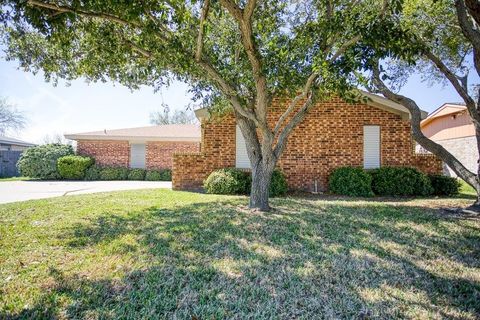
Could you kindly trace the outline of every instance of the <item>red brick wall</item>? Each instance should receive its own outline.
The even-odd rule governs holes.
[[[402,120],[399,115],[364,104],[348,104],[337,98],[328,102],[319,104],[313,108],[302,123],[294,129],[278,165],[286,175],[290,188],[302,190],[313,190],[315,181],[317,181],[319,190],[326,190],[328,177],[333,169],[340,166],[363,166],[363,125],[379,125],[381,133],[381,166],[416,166],[421,170],[428,172],[441,172],[442,163],[433,155],[414,155],[413,142],[408,121]],[[218,168],[235,166],[235,121],[232,114],[221,118],[202,122],[202,153],[174,156],[173,188],[178,189],[199,189],[204,179],[214,170]],[[275,98],[269,121],[272,125],[282,112],[287,102]]]
[[[77,143],[77,150],[78,154],[94,157],[97,164],[101,166],[114,166],[129,167],[130,145],[128,141],[103,141],[79,140]],[[147,169],[151,169],[172,168],[172,164],[173,154],[177,152],[198,152],[200,147],[198,142],[156,142],[146,142],[146,165]]]
[[[173,164],[173,154],[176,153],[200,152],[200,146],[198,142],[180,142],[158,141],[153,142],[147,142],[146,147],[146,165],[147,169],[155,169],[172,168]]]
[[[94,158],[96,163],[101,166],[115,166],[128,167],[129,163],[130,147],[128,141],[104,141],[82,140],[78,140],[77,143],[77,153],[81,155],[90,156]]]

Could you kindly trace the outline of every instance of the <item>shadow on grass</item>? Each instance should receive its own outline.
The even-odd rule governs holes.
[[[194,203],[170,209],[155,207],[122,215],[107,214],[74,226],[61,237],[72,250],[91,250],[129,236],[135,238],[138,257],[148,260],[145,267],[131,270],[118,279],[108,275],[95,279],[79,274],[68,274],[54,267],[48,273],[54,280],[36,304],[14,314],[0,314],[0,318],[145,318],[214,319],[231,318],[280,319],[303,318],[378,318],[432,317],[463,318],[480,314],[480,284],[469,276],[454,271],[473,272],[480,267],[480,231],[477,226],[461,220],[454,221],[435,214],[434,210],[410,206],[389,206],[381,204],[337,202],[314,203],[304,199],[274,199],[276,210],[270,213],[252,213],[244,208],[244,200]],[[68,301],[65,308],[61,302]]]

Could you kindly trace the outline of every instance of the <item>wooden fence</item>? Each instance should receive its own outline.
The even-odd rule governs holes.
[[[16,165],[19,158],[22,153],[22,151],[21,151],[2,150],[4,151],[0,151],[0,177],[9,177],[18,176],[19,174]]]

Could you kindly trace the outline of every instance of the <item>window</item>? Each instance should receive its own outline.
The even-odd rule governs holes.
[[[364,126],[364,132],[363,138],[364,136],[364,142],[363,146],[364,154],[363,156],[364,160],[364,168],[367,169],[380,168],[380,126]]]
[[[237,125],[236,127],[236,167],[239,168],[250,169],[250,161],[247,154],[247,150],[245,141],[240,129]]]
[[[144,169],[145,168],[146,158],[146,147],[144,143],[132,143],[130,146],[130,167],[133,168],[140,168]]]

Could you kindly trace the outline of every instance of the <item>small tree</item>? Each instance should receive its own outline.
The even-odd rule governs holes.
[[[17,130],[24,128],[26,121],[24,114],[15,108],[12,104],[8,103],[7,99],[0,97],[0,135],[5,135],[8,129]]]
[[[401,104],[409,110],[412,118],[411,122],[413,137],[420,145],[440,158],[461,178],[474,188],[477,192],[477,200],[470,208],[480,212],[480,161],[476,172],[471,172],[444,147],[428,138],[421,132],[421,112],[416,102],[412,99],[397,93],[392,88],[404,79],[410,72],[420,70],[428,80],[448,82],[453,87],[465,103],[476,132],[477,147],[480,153],[480,87],[478,83],[469,88],[468,79],[469,72],[474,72],[480,77],[480,2],[473,0],[459,0],[427,1],[413,0],[406,1],[402,11],[397,16],[396,22],[405,32],[405,37],[409,39],[406,48],[413,47],[418,49],[417,54],[412,56],[411,51],[404,54],[402,59],[380,60],[378,56],[372,60],[372,80],[373,88],[381,93],[386,97]],[[376,47],[380,51],[385,50],[386,47]]]
[[[308,0],[304,1],[250,0],[189,1],[173,0],[92,1],[56,0],[45,1],[33,0],[24,1],[2,0],[1,21],[5,26],[4,38],[8,47],[8,58],[20,60],[21,66],[28,70],[44,70],[47,79],[84,77],[92,81],[111,79],[134,89],[142,85],[158,88],[174,77],[190,84],[194,97],[209,105],[231,107],[245,140],[252,170],[252,183],[250,208],[269,210],[268,191],[273,171],[284,150],[291,132],[320,100],[339,95],[350,101],[356,99],[350,94],[352,73],[366,62],[363,56],[371,43],[383,36],[383,29],[395,34],[395,26],[386,20],[398,5],[388,6],[389,1],[373,0],[356,1],[344,0]],[[286,97],[289,102],[284,112],[274,124],[267,122],[274,96]]]
[[[155,111],[150,113],[150,123],[156,125],[180,124],[192,124],[196,123],[196,118],[192,110],[175,110],[171,114],[169,106],[164,106],[163,110],[159,111]]]

